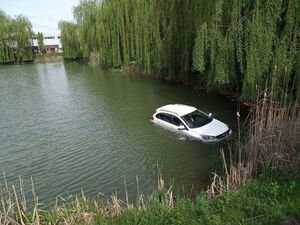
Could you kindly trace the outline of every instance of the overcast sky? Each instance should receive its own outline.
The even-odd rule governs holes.
[[[81,0],[0,0],[0,9],[12,17],[14,17],[17,15],[22,14],[28,18],[31,21],[34,32],[43,32],[45,36],[45,34],[59,34],[58,23],[61,20],[65,20],[72,21],[73,19],[72,11],[74,6],[78,5]]]

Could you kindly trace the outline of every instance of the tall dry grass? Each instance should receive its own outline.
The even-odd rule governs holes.
[[[300,140],[300,112],[296,105],[282,105],[273,101],[265,96],[257,105],[253,110],[250,126],[248,137],[249,137],[248,142],[245,147],[246,156],[246,160],[253,163],[253,175],[256,176],[261,170],[261,163],[265,163],[267,167],[272,167],[282,171],[288,168],[299,169],[299,155],[296,148],[299,148]]]
[[[75,195],[74,197],[68,196],[66,199],[59,195],[56,199],[55,204],[50,207],[39,203],[37,195],[35,191],[33,179],[31,177],[31,193],[30,197],[25,195],[23,178],[19,178],[20,182],[18,187],[13,185],[9,187],[6,177],[5,171],[2,165],[3,177],[3,184],[0,182],[0,199],[1,203],[0,208],[0,225],[36,225],[45,224],[49,225],[54,224],[70,225],[77,224],[85,224],[90,225],[95,224],[95,217],[100,215],[104,218],[111,218],[119,216],[125,211],[129,209],[136,209],[144,212],[148,211],[149,201],[153,201],[164,205],[170,209],[174,207],[174,194],[171,186],[167,191],[162,175],[158,169],[157,186],[157,191],[149,198],[145,199],[144,195],[139,192],[139,181],[137,176],[136,178],[136,183],[138,192],[137,201],[135,205],[129,202],[126,180],[124,176],[124,185],[125,201],[121,200],[117,193],[107,196],[106,196],[99,192],[98,198],[93,200],[87,198],[83,192],[83,190],[79,196]]]
[[[0,225],[13,224],[11,225],[18,224],[24,225],[27,224],[35,224],[40,225],[39,216],[39,206],[38,197],[36,196],[32,178],[31,179],[31,183],[32,187],[31,188],[33,196],[32,202],[29,203],[26,198],[24,190],[23,179],[19,176],[19,186],[17,190],[14,184],[10,188],[6,179],[5,172],[2,166],[4,180],[4,184],[0,184],[0,199],[1,203],[0,210]],[[28,207],[28,203],[30,206]]]
[[[245,141],[241,140],[241,132],[239,111],[237,112],[238,132],[237,138],[229,149],[229,159],[226,159],[223,148],[220,153],[225,172],[224,177],[214,172],[211,183],[208,187],[207,191],[210,196],[216,196],[228,191],[235,191],[248,180],[253,178],[262,173],[267,173],[273,170],[282,173],[289,171],[300,172],[300,114],[299,109],[296,104],[280,104],[273,101],[271,96],[269,96],[265,93],[263,98],[259,101],[251,108],[246,124],[243,128],[245,135]]]

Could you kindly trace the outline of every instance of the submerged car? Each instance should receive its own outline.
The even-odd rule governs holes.
[[[177,131],[194,139],[202,140],[204,142],[212,142],[219,141],[229,136],[232,132],[230,128],[224,123],[212,117],[211,113],[207,114],[192,106],[180,104],[169,104],[156,109],[156,111],[150,118],[153,122],[164,127]]]

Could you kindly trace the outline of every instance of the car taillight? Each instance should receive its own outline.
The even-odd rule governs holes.
[[[152,114],[149,118],[151,120],[155,119],[154,118]]]

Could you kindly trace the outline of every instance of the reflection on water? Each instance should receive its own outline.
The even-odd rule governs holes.
[[[42,200],[53,200],[58,194],[72,194],[79,193],[82,188],[89,196],[94,196],[99,192],[110,194],[114,191],[124,192],[124,175],[132,200],[137,189],[136,184],[136,176],[138,176],[140,190],[147,194],[156,188],[156,166],[159,165],[167,182],[174,180],[176,187],[197,188],[205,187],[208,178],[209,172],[219,166],[218,150],[222,144],[204,144],[198,141],[193,141],[174,133],[153,125],[147,118],[160,106],[172,103],[190,104],[204,111],[213,113],[215,117],[233,126],[235,105],[219,95],[211,95],[203,93],[198,93],[188,88],[151,79],[128,76],[100,70],[98,67],[75,63],[55,63],[47,64],[8,66],[0,66],[0,159],[4,164],[9,184],[16,184],[19,175],[25,178],[33,176],[37,192]]]

